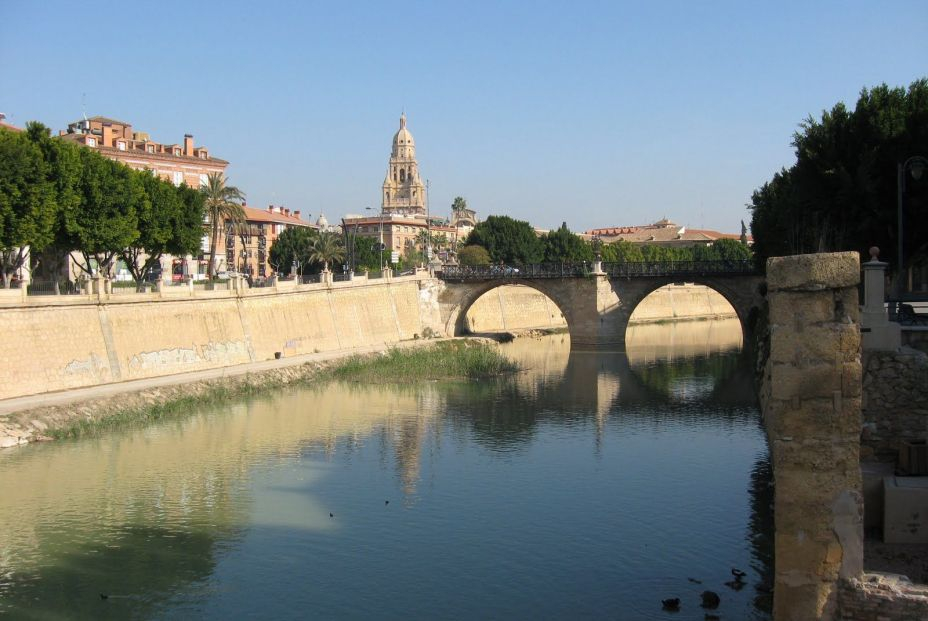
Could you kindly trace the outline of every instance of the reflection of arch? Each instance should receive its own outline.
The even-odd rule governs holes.
[[[406,173],[405,169],[401,168],[400,171],[400,182],[402,183],[406,181]]]

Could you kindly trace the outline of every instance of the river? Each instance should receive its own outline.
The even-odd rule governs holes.
[[[625,352],[571,352],[567,335],[518,340],[502,348],[526,369],[513,377],[479,381],[369,386],[337,384],[290,390],[99,438],[32,445],[0,452],[0,617],[21,619],[704,619],[699,593],[711,589],[722,597],[717,614],[726,619],[768,619],[772,496],[767,449],[736,320],[631,326]],[[661,599],[681,598],[679,612],[662,610]],[[731,582],[733,566],[747,572],[742,585]]]

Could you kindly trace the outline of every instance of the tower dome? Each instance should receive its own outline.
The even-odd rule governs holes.
[[[403,112],[400,118],[400,128],[393,137],[392,152],[393,156],[414,157],[415,142],[412,135],[406,127],[406,116]]]
[[[321,229],[326,229],[329,225],[328,221],[324,215],[325,214],[320,214],[316,222],[316,225]]]

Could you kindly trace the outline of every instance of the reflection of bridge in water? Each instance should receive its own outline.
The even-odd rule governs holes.
[[[760,306],[763,277],[757,273],[751,261],[690,261],[678,262],[606,263],[476,267],[446,266],[437,275],[445,284],[438,298],[441,316],[447,334],[463,335],[465,317],[469,308],[483,295],[494,288],[505,285],[524,285],[535,289],[547,296],[558,306],[568,325],[572,345],[606,347],[624,343],[630,317],[642,300],[656,290],[668,284],[687,282],[706,286],[718,292],[731,304],[739,319],[744,332],[749,334],[753,319],[754,309]]]

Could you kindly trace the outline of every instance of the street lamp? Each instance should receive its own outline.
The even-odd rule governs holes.
[[[897,172],[897,262],[897,282],[896,287],[897,297],[901,297],[905,288],[903,281],[905,274],[903,263],[903,201],[905,190],[905,173],[908,168],[914,180],[919,180],[928,165],[928,158],[917,155],[910,157],[902,163],[898,163]]]
[[[428,179],[426,181],[426,199],[427,221],[427,232],[426,255],[426,264],[428,265],[431,261],[431,256],[432,254],[431,249],[430,204],[429,197],[430,183]]]
[[[382,211],[379,215],[379,237],[380,265],[381,273],[384,269],[383,258],[384,245],[383,232],[383,216]],[[371,207],[364,208],[369,211],[373,211]]]

